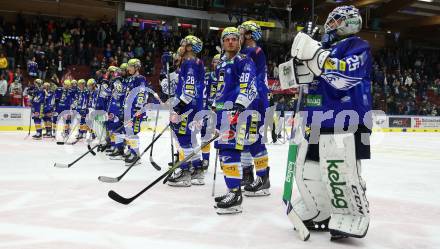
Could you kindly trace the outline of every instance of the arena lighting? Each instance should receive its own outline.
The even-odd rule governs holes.
[[[391,34],[391,31],[389,30],[386,32],[389,34]]]
[[[424,2],[429,2],[429,3],[434,1],[432,0],[419,0],[417,1]]]
[[[219,29],[221,28],[212,26],[208,29],[213,30],[221,30]]]

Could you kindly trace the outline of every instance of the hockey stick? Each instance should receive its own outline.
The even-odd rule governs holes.
[[[171,80],[169,70],[169,61],[167,61],[166,64],[166,70],[168,82],[168,91],[169,113],[171,119],[172,110],[171,103]],[[173,163],[172,167],[173,166],[175,165],[174,156],[174,148],[173,135],[173,131],[170,126],[170,130],[171,154],[171,162]]]
[[[150,158],[149,156],[150,163],[156,170],[160,171],[161,169],[161,168],[153,159],[153,149],[154,147],[152,145],[150,152]],[[157,109],[155,124],[152,140],[154,141],[156,135],[157,127],[159,116],[159,109]]]
[[[219,152],[217,148],[216,153],[214,168],[213,182],[212,191],[212,197],[216,196],[215,195],[215,188],[216,180],[217,168],[218,162]]]
[[[54,164],[54,167],[63,168],[69,168],[74,165],[74,164],[80,160],[89,153],[93,152],[94,149],[98,147],[98,145],[96,145],[92,148],[91,148],[85,153],[79,157],[71,163],[67,164],[57,163]]]
[[[28,133],[26,137],[23,139],[27,139],[30,135],[31,128],[32,118],[32,107],[30,110],[29,125],[28,129]]]
[[[64,141],[57,141],[56,144],[59,145],[63,145],[67,143],[67,141],[69,141],[76,128],[79,126],[79,121],[70,131],[68,136],[67,137],[62,140]]]
[[[108,196],[113,200],[119,203],[127,205],[136,199],[145,192],[155,185],[160,181],[169,175],[182,164],[188,161],[195,155],[200,152],[201,148],[209,144],[215,140],[219,137],[219,133],[216,133],[211,139],[204,143],[196,149],[190,154],[181,161],[180,161],[174,165],[174,166],[164,173],[150,184],[138,193],[132,197],[128,198],[123,197],[119,195],[119,194],[112,190],[108,191]]]
[[[298,148],[298,146],[295,142],[294,137],[295,131],[295,127],[296,126],[292,125],[291,134],[291,139],[289,145],[288,159],[285,178],[283,198],[283,202],[286,206],[286,214],[293,225],[298,232],[301,239],[304,241],[308,240],[310,236],[310,232],[309,231],[299,216],[293,208],[291,202],[292,190],[293,186],[293,182],[295,178],[296,168],[296,163]],[[300,84],[299,88],[298,99],[295,115],[300,116],[299,112],[302,98],[302,87]]]
[[[158,136],[153,139],[153,140],[147,147],[137,158],[121,175],[115,178],[114,177],[100,176],[98,178],[99,181],[103,182],[112,183],[119,182],[130,170],[136,163],[153,145],[164,133],[168,127],[170,125],[167,125],[167,126],[162,132],[158,134]]]

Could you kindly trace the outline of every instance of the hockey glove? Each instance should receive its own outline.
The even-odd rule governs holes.
[[[232,130],[236,131],[236,127],[238,122],[239,116],[246,108],[240,104],[234,103],[232,110],[230,112],[229,122]]]

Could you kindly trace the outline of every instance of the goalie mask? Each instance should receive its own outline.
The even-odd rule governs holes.
[[[329,15],[326,21],[324,26],[325,30],[325,33],[329,33],[336,30],[336,34],[340,36],[346,36],[357,33],[361,30],[362,24],[362,19],[358,9],[353,6],[339,6],[332,11]]]

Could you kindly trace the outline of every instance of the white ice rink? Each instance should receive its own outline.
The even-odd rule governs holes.
[[[271,172],[272,195],[264,198],[245,198],[243,202],[244,213],[231,216],[219,216],[215,213],[211,194],[214,152],[211,153],[211,165],[206,176],[207,185],[188,188],[172,188],[160,183],[126,207],[107,198],[107,192],[112,189],[124,196],[131,196],[143,188],[162,173],[151,167],[147,156],[143,160],[143,165],[132,169],[119,183],[102,183],[97,180],[98,175],[119,176],[126,168],[121,161],[111,161],[101,153],[95,157],[88,155],[71,168],[65,169],[52,167],[55,162],[68,163],[86,151],[85,143],[60,146],[49,140],[35,141],[29,138],[25,140],[26,133],[0,133],[0,248],[15,249],[130,249],[149,248],[196,249],[243,248],[282,249],[311,248],[315,249],[346,248],[367,248],[440,249],[440,133],[377,133],[373,136],[372,159],[364,163],[364,177],[367,183],[367,194],[371,207],[371,222],[368,234],[365,239],[350,239],[339,242],[330,242],[328,233],[312,233],[309,241],[304,242],[299,239],[285,215],[281,199],[288,145],[269,145]],[[169,160],[169,135],[167,131],[154,148],[154,159],[165,169]],[[224,184],[222,177],[217,176],[217,195],[224,192]],[[151,132],[142,133],[143,147],[151,138]]]

